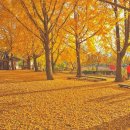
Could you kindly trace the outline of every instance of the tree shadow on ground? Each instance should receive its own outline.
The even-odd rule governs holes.
[[[64,90],[69,90],[73,89],[73,90],[77,89],[81,89],[86,88],[88,90],[99,89],[103,89],[108,87],[109,85],[97,87],[98,86],[93,86],[92,84],[90,85],[84,85],[80,86],[82,85],[76,86],[70,86],[62,88],[46,89],[48,90],[44,89],[44,90],[30,91],[32,90],[28,91],[30,90],[27,91],[23,89],[16,89],[12,90],[4,91],[1,92],[0,90],[0,97],[13,96],[22,95],[31,94],[38,93],[53,92]],[[94,87],[89,87],[92,86]]]

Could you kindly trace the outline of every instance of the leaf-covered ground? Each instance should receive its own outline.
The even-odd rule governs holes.
[[[42,79],[41,77],[44,73],[37,73],[26,71],[22,72],[20,71],[10,72],[2,71],[0,74],[0,82],[1,80],[0,87],[0,130],[88,130],[122,130],[126,130],[130,125],[130,89],[119,88],[117,84],[113,82],[109,78],[107,81],[97,82],[93,82],[73,80],[67,80],[67,76],[72,76],[65,74],[58,74],[55,76],[57,80],[51,81],[42,80],[44,81],[38,81],[38,78]],[[6,78],[6,80],[2,77],[2,73]],[[7,78],[9,82],[6,82]],[[45,76],[42,78],[45,79]],[[25,81],[27,82],[20,82]]]

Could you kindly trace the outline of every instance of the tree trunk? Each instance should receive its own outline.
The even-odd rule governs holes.
[[[49,49],[49,44],[45,44],[45,51],[46,65],[46,70],[47,80],[53,80],[52,66],[51,58],[50,47]]]
[[[56,72],[55,69],[55,64],[53,62],[52,67],[52,72],[55,73]]]
[[[14,70],[15,70],[13,58],[13,54],[11,54],[11,69]]]
[[[34,54],[33,57],[34,70],[36,73],[38,71],[37,58]]]
[[[80,54],[80,43],[79,45],[78,41],[76,41],[76,52],[77,66],[77,77],[81,77],[81,67]]]
[[[55,66],[53,54],[51,51],[51,60],[52,68],[52,72],[55,73]]]
[[[27,62],[27,69],[31,70],[29,69],[31,69],[30,61],[30,57],[28,55]]]
[[[121,73],[122,67],[121,69],[122,63],[122,59],[123,57],[121,55],[121,49],[120,36],[120,32],[119,23],[117,22],[115,27],[116,29],[116,42],[117,54],[116,69],[116,76],[115,80],[116,82],[120,82],[123,81],[122,76],[122,71]],[[114,9],[115,14],[115,18],[118,18],[118,9],[116,5]],[[117,0],[114,0],[114,3],[117,4]]]
[[[115,81],[118,82],[122,82],[123,80],[121,71],[122,73],[121,69],[122,70],[121,68],[122,64],[122,58],[120,54],[121,53],[117,53],[117,57],[116,68],[116,76]]]
[[[13,59],[11,59],[11,69],[14,70],[15,70],[14,63]]]
[[[43,43],[45,51],[46,66],[46,72],[47,80],[53,80],[53,78],[52,66],[51,57],[50,45],[49,32],[49,28],[48,30],[49,25],[48,14],[46,8],[46,3],[44,0],[42,8],[44,19],[44,32],[41,32],[41,36],[44,42]]]
[[[78,18],[79,16],[76,9],[74,11],[74,19],[76,24],[75,27],[75,40],[76,48],[76,52],[77,66],[77,77],[81,77],[81,67],[80,54],[80,49],[79,36],[78,31],[77,33],[78,27],[78,21],[79,19]]]

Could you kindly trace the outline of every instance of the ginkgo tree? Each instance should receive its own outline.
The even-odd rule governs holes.
[[[116,76],[115,81],[119,82],[122,81],[123,81],[122,76],[122,61],[126,53],[128,48],[130,45],[130,1],[128,0],[123,1],[121,0],[108,1],[98,0],[101,1],[104,3],[107,3],[106,7],[110,8],[110,5],[112,5],[111,8],[112,11],[113,9],[114,18],[118,20],[117,21],[115,25],[115,31],[114,29],[115,34],[115,38],[116,52]]]
[[[28,63],[32,57],[34,61],[36,71],[37,69],[36,60],[40,55],[45,54],[46,72],[47,77],[48,81],[53,79],[53,74],[52,69],[54,72],[55,65],[62,59],[61,57],[66,53],[67,57],[69,55],[65,52],[69,52],[72,49],[76,51],[73,54],[74,63],[76,58],[77,72],[77,76],[80,77],[81,75],[81,67],[82,61],[81,63],[83,53],[82,52],[83,50],[86,54],[89,53],[86,46],[91,46],[89,44],[89,40],[94,37],[102,37],[103,43],[99,45],[99,42],[93,43],[95,49],[95,44],[98,46],[109,47],[104,44],[110,44],[106,40],[107,34],[113,35],[112,31],[115,32],[116,38],[115,37],[116,46],[117,58],[116,81],[121,81],[121,64],[123,57],[124,57],[128,47],[130,45],[129,41],[130,29],[130,1],[128,0],[124,1],[120,0],[119,1],[115,0],[94,0],[88,1],[80,0],[31,0],[27,1],[21,0],[0,0],[0,9],[4,10],[5,12],[3,17],[7,17],[6,14],[9,14],[9,16],[18,21],[22,26],[19,26],[17,23],[13,24],[16,28],[17,36],[15,36],[15,46],[16,46],[13,50],[17,55],[21,55],[21,57],[28,59]],[[17,51],[16,47],[21,47],[21,54]],[[8,39],[12,33],[7,33],[3,35],[8,34]],[[18,36],[22,34],[22,37]],[[3,44],[6,42],[4,40]],[[114,40],[111,41],[114,42]]]
[[[20,23],[30,31],[32,31],[31,30],[28,24],[27,25],[24,23],[24,19],[20,20],[19,15],[16,10],[20,10],[25,12],[21,14],[21,15],[29,19],[37,29],[38,33],[34,35],[36,35],[42,41],[44,48],[45,52],[46,64],[46,73],[48,81],[53,79],[52,69],[51,58],[50,44],[51,40],[50,34],[58,23],[60,19],[62,21],[60,25],[59,26],[60,29],[62,26],[66,21],[70,15],[74,7],[70,8],[69,5],[73,0],[72,1],[60,0],[46,0],[48,1],[42,0],[37,0],[39,1],[33,0],[28,1],[20,0],[16,0],[12,1],[12,7],[7,7],[8,4],[11,4],[11,2],[6,0],[3,2],[1,2],[1,5],[8,11],[17,18],[17,19]],[[74,1],[76,3],[74,4],[75,6],[77,2]],[[17,11],[19,12],[21,11]]]
[[[122,74],[121,72],[122,60],[125,55],[127,50],[130,45],[130,11],[128,11],[124,10],[123,13],[124,18],[123,22],[124,28],[124,34],[123,43],[122,45],[120,30],[120,24],[121,23],[117,22],[115,27],[116,31],[116,38],[117,54],[117,66],[116,64],[117,69],[116,74],[116,79],[115,79],[118,83],[118,81],[122,81]],[[117,6],[114,7],[115,18],[119,18],[119,12],[120,12]],[[124,0],[123,5],[127,6],[127,4],[130,9],[130,1],[125,1]],[[117,0],[114,0],[114,3],[117,4]]]
[[[96,35],[104,35],[109,32],[112,28],[111,23],[115,23],[115,19],[114,19],[111,17],[112,13],[112,11],[106,8],[101,4],[98,3],[97,0],[93,0],[89,1],[80,0],[77,5],[76,5],[74,9],[73,14],[70,18],[66,25],[65,29],[63,30],[69,34],[65,37],[69,39],[68,41],[71,40],[71,42],[75,43],[75,47],[77,63],[77,77],[80,77],[81,75],[81,67],[80,54],[81,46],[87,42],[88,40]],[[106,15],[107,13],[108,15],[108,16]],[[70,37],[72,38],[69,38]]]
[[[35,71],[38,71],[37,57],[38,58],[42,55],[44,51],[43,52],[43,47],[41,41],[31,33],[24,28],[20,25],[16,25],[19,26],[19,29],[22,28],[22,31],[19,31],[19,35],[17,36],[17,40],[15,41],[13,49],[13,53],[18,57],[22,59],[27,63],[27,69],[31,69],[31,60],[33,60],[33,66]],[[26,41],[25,39],[26,36]]]
[[[66,45],[64,43],[65,41],[63,36],[58,36],[56,39],[54,38],[51,45],[52,45],[51,48],[51,55],[52,69],[53,73],[55,73],[55,67],[61,55],[65,50],[66,49]]]
[[[17,22],[15,18],[14,20],[14,16],[13,18],[8,12],[7,14],[4,10],[0,9],[1,14],[0,23],[0,37],[1,35],[0,41],[1,43],[0,48],[2,52],[3,50],[3,53],[7,53],[5,54],[10,55],[10,58],[9,58],[11,62],[11,69],[13,70],[15,69],[14,65],[13,56],[14,55],[12,51],[14,46],[14,44],[16,41],[17,34],[16,25]],[[9,64],[8,65],[9,67]]]

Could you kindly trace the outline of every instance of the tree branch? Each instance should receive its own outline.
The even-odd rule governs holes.
[[[115,6],[116,6],[120,8],[125,10],[130,11],[130,8],[125,7],[118,4],[116,4],[112,2],[105,0],[97,0],[102,2],[105,3]]]
[[[42,40],[41,37],[40,37],[31,30],[33,29],[28,28],[15,14],[13,12],[3,5],[4,4],[0,2],[0,3],[5,10],[14,17],[15,17],[18,22],[26,29],[39,39],[43,42],[43,38]]]
[[[34,2],[34,0],[31,0],[32,7],[41,21],[43,24],[44,22],[44,21],[42,17],[40,15],[38,11]]]

